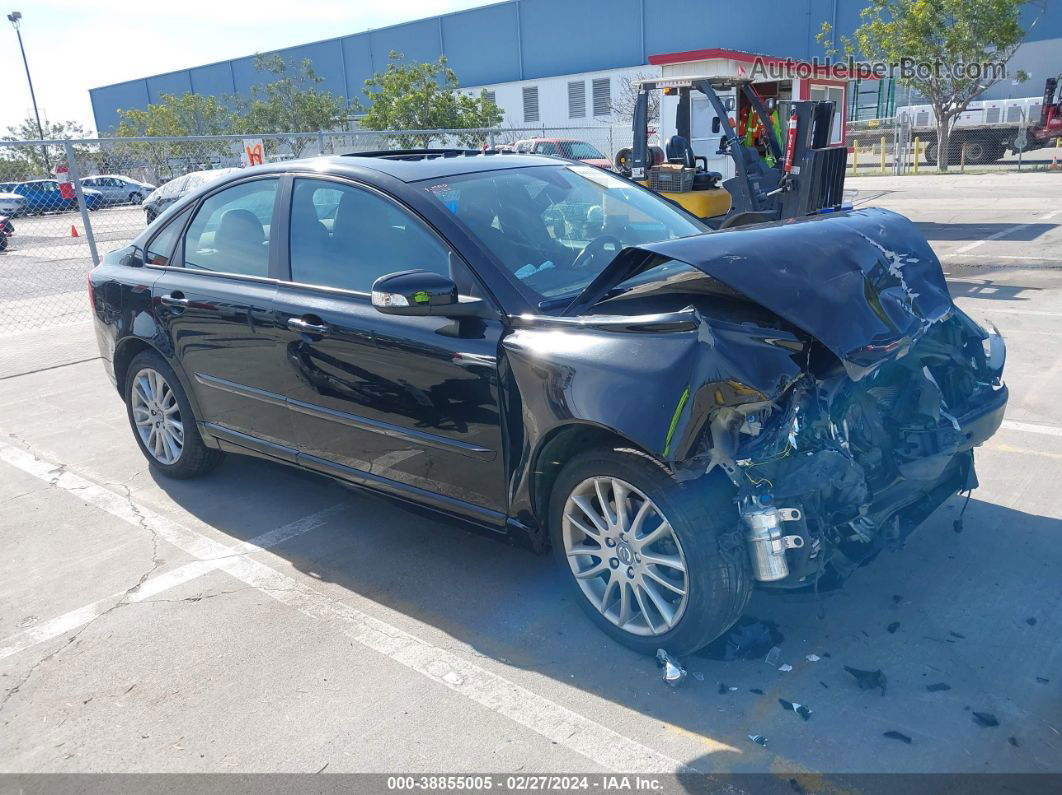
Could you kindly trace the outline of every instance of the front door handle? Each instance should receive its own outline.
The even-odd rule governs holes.
[[[328,326],[324,324],[316,324],[300,318],[291,318],[286,322],[289,329],[303,333],[323,336],[328,333]]]
[[[160,297],[160,302],[164,305],[172,307],[185,308],[189,307],[189,299],[185,298],[182,293],[176,292],[168,295],[164,295]]]

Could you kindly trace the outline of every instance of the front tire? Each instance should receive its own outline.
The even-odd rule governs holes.
[[[725,476],[701,478],[693,488],[679,484],[659,463],[638,451],[597,449],[571,459],[558,477],[551,495],[549,521],[554,552],[570,583],[575,598],[595,624],[614,639],[636,651],[652,655],[659,647],[680,655],[694,652],[725,632],[742,614],[752,593],[751,569],[740,536],[732,531],[738,526],[738,517]]]
[[[172,370],[161,356],[153,351],[144,351],[134,357],[127,370],[123,392],[125,399],[129,421],[138,445],[153,467],[166,476],[176,479],[189,479],[206,473],[215,468],[223,458],[222,453],[205,445],[199,432],[193,411],[181,384]]]

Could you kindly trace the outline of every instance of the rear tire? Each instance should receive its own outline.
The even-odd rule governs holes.
[[[143,200],[143,196],[139,193],[135,192],[128,197],[130,204],[135,205],[140,205]]]
[[[188,479],[204,474],[217,467],[223,459],[223,452],[205,446],[198,429],[196,418],[182,386],[174,372],[160,355],[153,351],[143,351],[135,356],[127,368],[123,390],[128,416],[135,440],[152,467],[168,477],[176,479]]]
[[[690,487],[679,484],[657,461],[637,451],[624,449],[596,449],[578,455],[567,464],[558,477],[550,497],[549,524],[555,557],[567,576],[574,597],[595,624],[614,639],[640,653],[653,654],[660,647],[680,656],[698,650],[725,632],[741,616],[751,595],[752,581],[749,561],[737,529],[739,517],[731,498],[731,486],[724,476],[706,476]],[[595,510],[604,529],[580,508],[579,501]],[[634,520],[646,502],[652,503],[640,525]],[[625,518],[616,510],[617,494],[621,495]],[[672,531],[651,540],[666,523]],[[601,510],[600,492],[605,494],[606,510]],[[626,522],[630,526],[624,534],[617,530]],[[661,597],[666,603],[659,610],[656,605]]]

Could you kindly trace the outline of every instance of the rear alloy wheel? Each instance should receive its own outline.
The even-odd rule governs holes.
[[[214,468],[221,460],[223,455],[220,451],[206,447],[198,430],[193,412],[179,381],[161,356],[152,351],[145,351],[135,356],[128,369],[124,392],[129,420],[139,446],[151,464],[164,474],[177,479],[185,479],[197,476]]]
[[[129,200],[130,204],[135,205],[140,205],[143,200],[143,195],[137,192],[135,192],[129,195]]]
[[[729,482],[717,472],[686,484],[677,483],[660,463],[639,451],[624,449],[597,449],[575,456],[559,474],[550,496],[549,524],[554,552],[565,571],[579,605],[604,632],[634,650],[651,655],[660,647],[674,654],[686,654],[699,649],[726,631],[742,613],[751,594],[752,583],[748,556],[735,529],[739,521]]]

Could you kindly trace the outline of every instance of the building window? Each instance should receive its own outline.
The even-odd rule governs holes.
[[[569,117],[573,119],[578,118],[585,118],[586,110],[585,81],[581,81],[568,82],[568,95]]]
[[[606,78],[593,79],[592,88],[593,113],[594,117],[611,115],[611,107],[610,78]]]
[[[488,103],[492,104],[496,104],[496,92],[492,90],[484,90],[483,95]]]
[[[539,99],[537,86],[523,87],[522,91],[523,105],[523,121],[526,123],[539,121]]]

